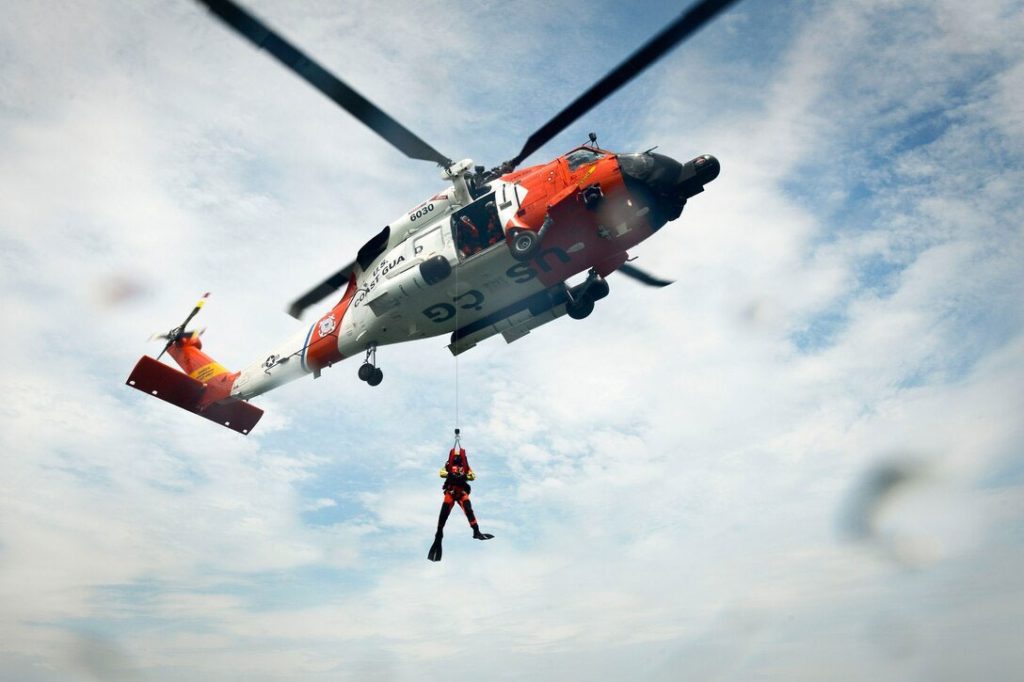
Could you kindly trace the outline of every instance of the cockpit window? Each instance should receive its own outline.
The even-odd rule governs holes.
[[[359,249],[357,256],[357,261],[363,271],[366,271],[376,258],[382,254],[386,249],[388,244],[390,233],[390,226],[386,226],[382,231],[368,241],[363,247]]]
[[[599,159],[604,157],[604,154],[587,148],[582,148],[570,152],[566,157],[570,171],[574,171],[584,165],[595,162]]]
[[[654,158],[648,153],[642,153],[640,154],[620,154],[617,158],[622,173],[627,176],[641,180],[646,179],[655,168]]]

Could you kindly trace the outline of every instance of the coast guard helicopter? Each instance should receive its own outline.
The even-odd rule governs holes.
[[[332,307],[267,354],[239,372],[231,372],[203,352],[199,333],[185,329],[207,300],[205,295],[181,324],[158,336],[167,342],[156,359],[143,355],[129,376],[127,384],[247,435],[263,413],[247,400],[309,373],[314,377],[341,360],[363,355],[357,376],[372,387],[383,381],[375,356],[380,346],[450,333],[449,349],[455,356],[498,333],[509,343],[564,315],[583,320],[610,291],[605,277],[616,271],[653,287],[669,284],[630,265],[628,251],[680,215],[685,203],[719,175],[719,161],[706,153],[684,163],[657,153],[617,153],[598,147],[593,132],[588,143],[543,164],[519,169],[520,162],[735,1],[705,0],[697,3],[527,139],[519,155],[489,170],[468,159],[453,162],[323,68],[256,17],[230,0],[198,0],[233,30],[267,52],[411,158],[436,162],[449,186],[392,221],[358,250],[355,259],[293,302],[288,312],[297,319],[305,309],[340,290],[343,295]],[[584,282],[571,287],[566,280],[586,271]],[[168,352],[183,372],[159,361]]]

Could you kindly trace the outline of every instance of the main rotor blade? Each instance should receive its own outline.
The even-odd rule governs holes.
[[[355,263],[350,263],[298,298],[288,307],[288,314],[297,319],[305,309],[341,288],[349,280]]]
[[[230,0],[196,0],[205,5],[225,23],[256,46],[268,52],[282,64],[324,94],[407,156],[414,159],[432,161],[443,167],[451,166],[452,160],[437,151],[401,124],[306,55],[256,17]]]
[[[703,0],[692,7],[585,92],[542,127],[529,137],[519,154],[507,163],[515,167],[588,111],[624,85],[712,19],[737,0]]]
[[[664,287],[672,284],[672,281],[663,280],[655,277],[646,272],[627,263],[625,263],[617,269],[617,271],[646,285],[657,287]]]

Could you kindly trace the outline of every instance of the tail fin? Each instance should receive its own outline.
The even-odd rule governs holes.
[[[244,434],[248,434],[262,416],[262,410],[231,396],[231,390],[239,374],[230,372],[202,351],[201,331],[187,331],[186,326],[201,310],[211,293],[207,292],[199,300],[182,324],[167,332],[154,335],[150,340],[163,339],[168,341],[156,360],[146,355],[140,359],[127,380],[127,385],[171,403]],[[178,371],[158,360],[167,352],[185,372]]]
[[[248,434],[261,418],[263,411],[249,403],[224,395],[218,399],[217,395],[224,391],[223,387],[201,381],[148,356],[143,356],[135,366],[126,383],[130,386],[199,415],[243,434]],[[231,378],[227,383],[228,392],[237,374],[227,374],[225,369],[220,377]],[[192,374],[207,370],[211,365],[207,364]]]

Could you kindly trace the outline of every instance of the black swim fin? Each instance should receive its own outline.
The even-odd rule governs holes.
[[[438,534],[430,548],[428,555],[428,560],[436,562],[441,560],[442,556],[442,536]]]
[[[474,528],[473,538],[480,540],[488,540],[493,538],[494,536],[493,534],[485,533],[480,532],[478,528]]]

